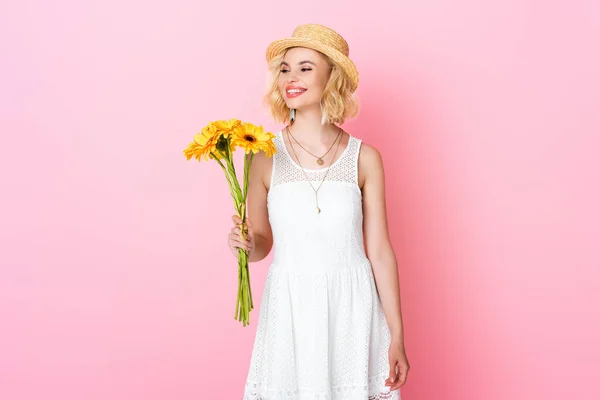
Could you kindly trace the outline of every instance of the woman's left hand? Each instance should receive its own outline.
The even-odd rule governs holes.
[[[385,386],[390,386],[390,391],[396,390],[405,384],[410,367],[403,342],[398,340],[392,340],[389,350],[389,361],[390,369],[389,376],[386,380]]]

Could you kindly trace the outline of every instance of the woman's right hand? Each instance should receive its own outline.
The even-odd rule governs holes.
[[[228,245],[231,251],[235,258],[238,258],[238,248],[242,248],[244,250],[248,250],[249,258],[254,250],[254,238],[252,226],[250,219],[246,216],[246,224],[248,228],[248,232],[246,240],[243,239],[241,235],[241,227],[242,221],[240,217],[234,214],[232,217],[232,219],[234,226],[228,236]]]

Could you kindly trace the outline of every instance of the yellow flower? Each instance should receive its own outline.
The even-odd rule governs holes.
[[[222,148],[218,149],[217,145],[222,136],[225,137],[229,136],[231,129],[219,123],[226,121],[216,121],[205,126],[200,133],[194,135],[194,141],[190,143],[184,151],[184,154],[188,160],[194,157],[200,162],[203,157],[205,161],[211,158],[216,158],[210,154],[214,154],[220,159],[224,157],[218,150],[223,150]]]
[[[217,130],[220,134],[226,138],[233,134],[234,130],[238,128],[242,124],[239,119],[231,119],[227,121],[223,120],[219,120],[215,121],[210,124],[213,128]]]
[[[272,139],[276,136],[268,132],[265,132],[262,126],[257,126],[250,123],[243,123],[235,129],[234,134],[231,139],[232,146],[238,146],[244,149],[246,154],[248,154],[252,151],[255,154],[260,151],[264,151],[267,156],[272,156],[276,150]]]
[[[185,157],[189,160],[193,157],[194,157],[200,161],[200,159],[204,154],[204,149],[198,145],[194,140],[193,142],[189,143],[188,147],[183,151]]]

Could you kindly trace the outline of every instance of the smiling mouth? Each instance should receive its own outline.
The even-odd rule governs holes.
[[[295,88],[293,89],[287,89],[286,92],[287,97],[296,97],[306,92],[308,90],[306,89]]]

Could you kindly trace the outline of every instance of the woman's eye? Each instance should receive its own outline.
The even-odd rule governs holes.
[[[304,72],[311,71],[312,69],[313,68],[304,67],[306,68],[301,68],[301,71]],[[281,69],[283,70],[280,70],[280,73],[284,74],[290,72],[290,70],[285,69]]]

